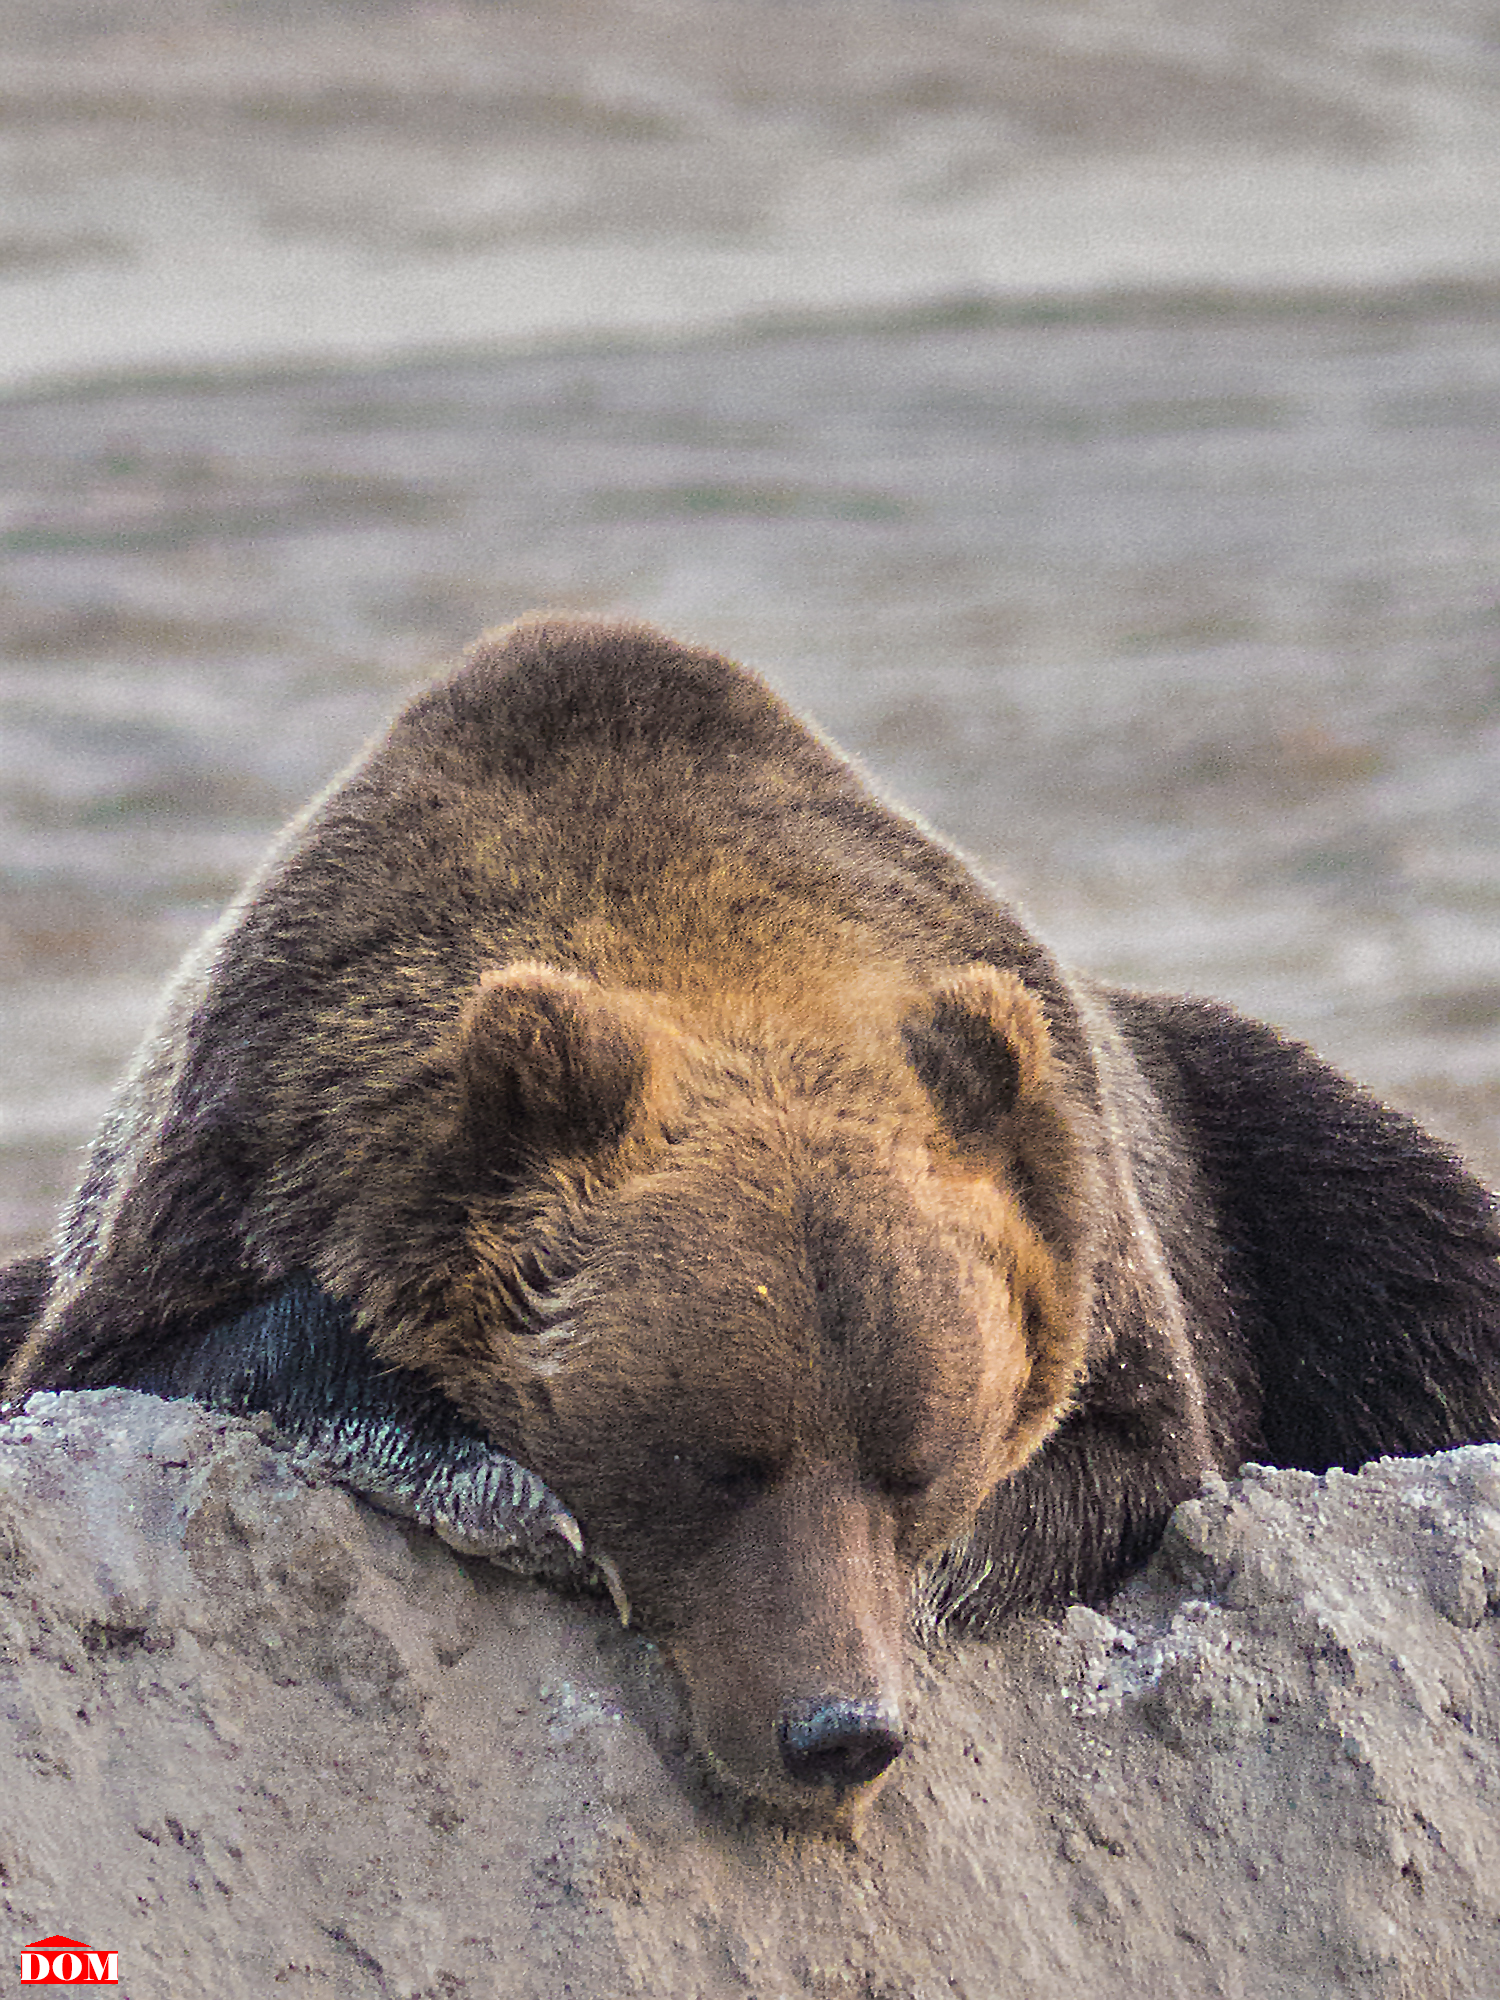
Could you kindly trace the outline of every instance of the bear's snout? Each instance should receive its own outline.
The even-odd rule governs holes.
[[[898,1708],[887,1702],[832,1698],[815,1703],[799,1703],[781,1714],[776,1734],[783,1766],[792,1779],[802,1785],[832,1787],[841,1791],[868,1784],[878,1778],[903,1750],[906,1741]]]
[[[693,1735],[718,1776],[802,1825],[847,1832],[858,1823],[906,1746],[904,1634],[910,1572],[896,1551],[893,1509],[856,1470],[827,1463],[799,1468],[746,1508],[679,1580],[681,1611],[672,1621],[668,1643],[688,1693]]]

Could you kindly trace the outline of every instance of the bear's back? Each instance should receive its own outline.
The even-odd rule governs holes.
[[[1070,1007],[1052,959],[946,844],[874,796],[857,769],[796,716],[757,676],[716,656],[679,647],[649,627],[531,618],[480,644],[460,671],[415,698],[380,742],[328,793],[248,898],[220,953],[218,991],[232,984],[239,1023],[274,1013],[281,1028],[303,994],[317,1006],[388,1002],[393,978],[415,1012],[449,1009],[487,966],[528,957],[560,963],[586,976],[654,989],[736,987],[770,993],[779,978],[854,978],[878,965],[923,982],[944,966],[986,960],[1012,967],[1054,1000],[1064,1043]]]

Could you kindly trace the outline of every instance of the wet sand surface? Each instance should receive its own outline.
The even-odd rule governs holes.
[[[1070,959],[1123,980],[1220,994],[1285,1025],[1459,1142],[1492,1178],[1500,1160],[1500,307],[1481,292],[1258,308],[1159,304],[1072,317],[959,314],[684,345],[52,393],[0,405],[8,519],[0,632],[4,1111],[0,1222],[9,1248],[41,1236],[168,968],[233,890],[275,826],[340,766],[426,669],[486,625],[539,605],[639,613],[759,665],[905,801],[968,849]]]
[[[1217,993],[1281,1023],[1431,1122],[1500,1180],[1500,39],[1468,0],[1308,9],[826,0],[576,0],[363,4],[0,2],[0,1062],[0,1251],[40,1242],[167,973],[292,813],[430,669],[487,625],[540,605],[644,615],[760,666],[905,801],[970,851],[1070,959],[1128,981]]]

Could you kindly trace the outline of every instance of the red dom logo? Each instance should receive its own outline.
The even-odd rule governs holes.
[[[36,1941],[21,1952],[21,1984],[118,1984],[117,1951],[95,1951],[76,1939],[58,1935]]]

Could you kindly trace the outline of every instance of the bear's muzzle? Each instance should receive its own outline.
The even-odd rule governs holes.
[[[681,1580],[685,1614],[667,1641],[688,1688],[694,1736],[722,1778],[800,1823],[842,1826],[863,1814],[907,1743],[903,1719],[905,1614],[910,1578],[896,1551],[891,1508],[847,1466],[804,1466],[748,1507]]]

